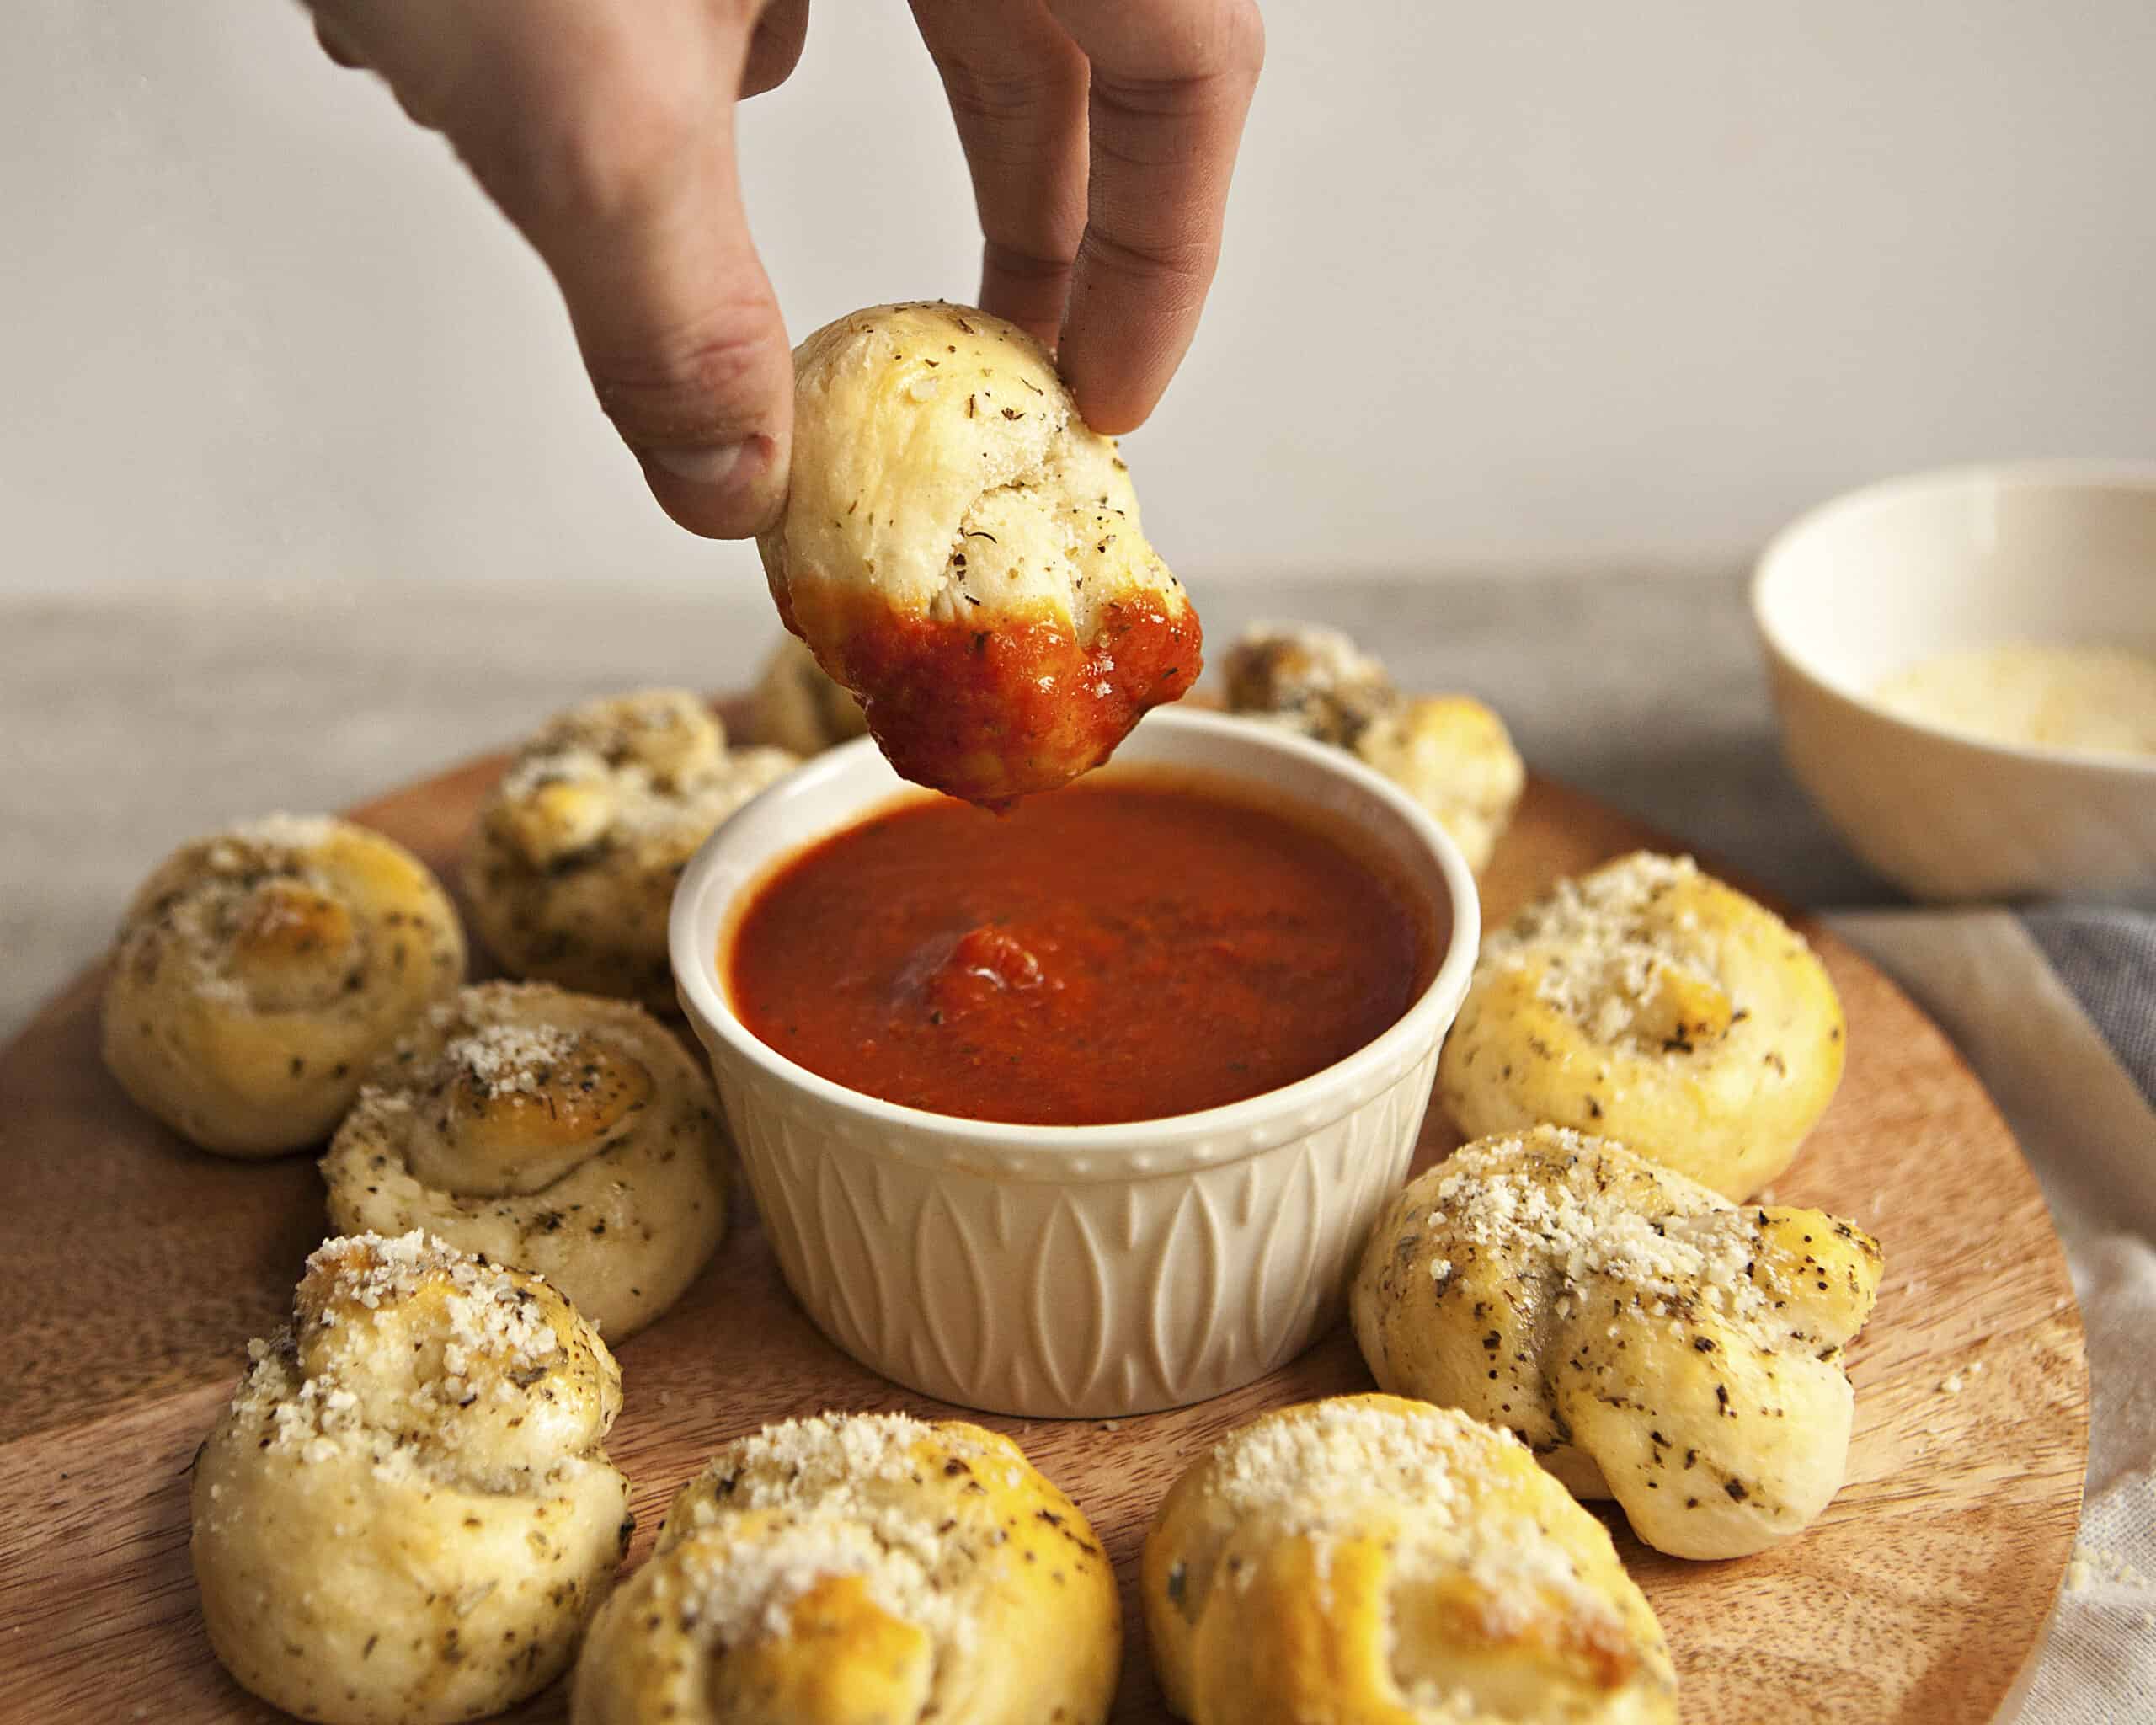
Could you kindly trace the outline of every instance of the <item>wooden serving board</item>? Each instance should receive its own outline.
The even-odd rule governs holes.
[[[1782,1550],[1740,1562],[1692,1565],[1646,1551],[1608,1510],[1621,1553],[1659,1612],[1680,1669],[1689,1722],[1977,1722],[2010,1713],[2029,1677],[2075,1535],[2087,1442],[2087,1382],[2079,1315],[2040,1193],[1996,1109],[1938,1030],[1849,948],[1811,929],[1848,1009],[1850,1053],[1841,1093],[1776,1195],[1853,1215],[1883,1240],[1887,1268],[1876,1318],[1849,1352],[1858,1409],[1848,1484],[1823,1520]],[[280,1322],[302,1259],[325,1231],[322,1189],[311,1156],[244,1165],[198,1154],[128,1105],[96,1053],[101,968],[77,980],[0,1055],[0,1719],[75,1720],[275,1718],[224,1676],[200,1630],[188,1555],[187,1467],[239,1366],[244,1342]],[[627,1406],[608,1447],[634,1482],[639,1563],[672,1493],[718,1445],[771,1419],[832,1407],[947,1413],[855,1365],[816,1333],[786,1292],[754,1219],[744,1215],[682,1306],[622,1348]],[[1198,1407],[1110,1423],[993,1419],[1086,1509],[1116,1561],[1129,1630],[1117,1721],[1163,1720],[1134,1603],[1135,1559],[1150,1516],[1171,1482],[1206,1445],[1262,1408],[1371,1385],[1344,1326],[1264,1381]],[[1575,792],[1535,781],[1484,885],[1489,916],[1499,920],[1544,884],[1657,837]],[[454,879],[453,862],[499,756],[389,795],[355,811]],[[1417,1167],[1455,1141],[1433,1111]],[[556,1720],[565,1706],[558,1685],[520,1716]]]

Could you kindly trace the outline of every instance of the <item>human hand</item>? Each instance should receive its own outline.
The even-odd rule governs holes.
[[[789,349],[776,301],[747,229],[734,155],[734,102],[782,83],[798,61],[808,0],[307,0],[331,56],[380,73],[413,120],[440,132],[556,276],[594,387],[662,505],[684,527],[717,538],[752,534],[772,519],[787,489],[792,397]],[[1092,425],[1115,434],[1145,419],[1187,350],[1217,262],[1229,177],[1262,54],[1256,0],[910,0],[918,25],[942,77],[969,163],[985,239],[979,303],[1060,347],[1060,363]]]

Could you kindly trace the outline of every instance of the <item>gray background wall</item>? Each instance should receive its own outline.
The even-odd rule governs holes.
[[[2038,7],[1999,0],[1808,0],[1803,4],[1455,5],[1273,0],[1270,61],[1235,200],[1228,262],[1198,350],[1132,455],[1157,542],[1186,570],[1213,582],[1278,570],[1503,568],[1625,557],[1726,560],[1817,496],[1894,469],[1989,455],[2156,453],[2156,10],[2137,0]],[[752,557],[688,539],[659,517],[590,403],[550,287],[514,236],[377,88],[321,60],[297,7],[275,0],[14,0],[0,67],[0,592],[205,577],[754,579]],[[796,335],[857,303],[971,291],[974,239],[966,182],[937,86],[899,0],[821,0],[802,70],[743,122],[752,211]]]

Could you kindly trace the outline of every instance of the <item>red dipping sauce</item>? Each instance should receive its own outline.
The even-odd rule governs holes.
[[[1235,1103],[1309,1076],[1361,1048],[1398,1020],[1428,981],[1445,936],[1402,886],[1317,826],[1171,776],[1129,772],[1029,799],[1003,816],[946,799],[905,804],[835,835],[785,863],[753,895],[721,958],[734,1010],[754,1035],[801,1065],[854,1091],[945,1115],[1029,1124],[1097,1124],[1156,1119]]]

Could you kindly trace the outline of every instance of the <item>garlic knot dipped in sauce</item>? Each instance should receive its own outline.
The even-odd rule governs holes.
[[[1184,694],[1202,669],[1200,624],[1181,586],[1145,538],[1128,469],[1111,441],[1087,428],[1045,348],[1017,326],[967,307],[919,302],[860,311],[814,334],[796,350],[796,419],[790,498],[782,517],[758,542],[780,615],[833,676],[860,698],[869,729],[897,771],[917,782],[989,806],[1056,788],[1104,761],[1146,709]]]

